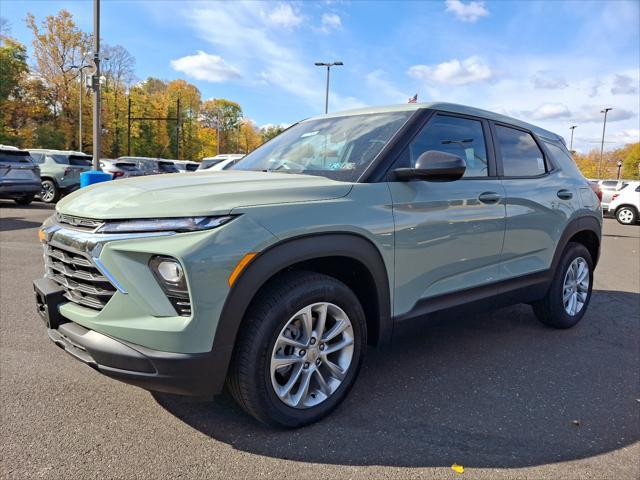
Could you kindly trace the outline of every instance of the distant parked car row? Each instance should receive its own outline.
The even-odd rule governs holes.
[[[64,195],[80,187],[80,173],[92,169],[92,157],[81,152],[44,149],[35,149],[21,150],[12,146],[0,145],[0,198],[10,198],[22,205],[28,205],[37,195],[44,203],[55,203]],[[112,180],[148,175],[171,173],[186,173],[205,170],[225,170],[230,168],[242,158],[244,154],[224,154],[205,158],[200,162],[144,157],[124,156],[114,159],[101,159],[100,166],[103,171],[112,175]]]

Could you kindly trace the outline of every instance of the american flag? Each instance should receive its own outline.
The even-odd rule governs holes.
[[[412,98],[411,96],[408,100],[408,103],[412,104],[413,103],[417,103],[418,94],[416,93]]]

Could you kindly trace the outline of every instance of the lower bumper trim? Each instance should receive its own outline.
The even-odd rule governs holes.
[[[203,397],[209,397],[219,393],[223,388],[226,371],[221,367],[230,352],[211,352],[188,354],[157,351],[119,340],[85,328],[72,322],[67,322],[54,329],[48,329],[48,335],[53,342],[75,358],[109,377],[153,391]]]

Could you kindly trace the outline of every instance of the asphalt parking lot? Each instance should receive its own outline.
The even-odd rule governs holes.
[[[223,395],[208,403],[149,393],[102,376],[71,358],[48,340],[45,329],[35,311],[31,281],[42,275],[42,255],[35,231],[52,209],[37,202],[25,209],[0,200],[0,478],[280,478],[413,478],[636,479],[640,474],[640,226],[623,227],[610,218],[605,221],[602,257],[595,275],[594,293],[587,315],[576,328],[566,331],[549,330],[536,321],[529,307],[521,305],[474,317],[460,318],[427,327],[421,332],[397,343],[387,352],[369,351],[361,376],[348,399],[335,414],[315,425],[296,431],[277,431],[258,425]],[[465,466],[463,475],[450,470],[453,462]]]

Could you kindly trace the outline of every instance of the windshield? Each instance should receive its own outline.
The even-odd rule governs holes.
[[[239,161],[232,169],[237,170],[274,171],[284,173],[295,173],[316,175],[342,181],[355,181],[371,163],[382,149],[414,112],[388,112],[390,113],[368,114],[319,119],[301,122],[287,130]]]
[[[202,170],[207,169],[222,161],[224,159],[203,159],[199,166],[198,165],[198,170]]]

